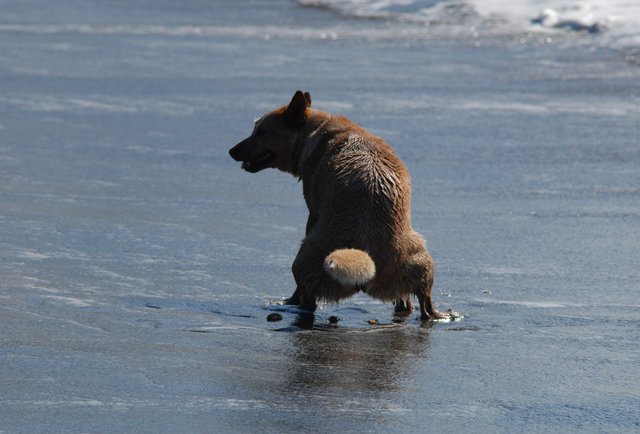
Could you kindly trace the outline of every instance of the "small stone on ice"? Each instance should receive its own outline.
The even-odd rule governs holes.
[[[272,313],[267,316],[267,321],[273,322],[282,320],[283,318],[281,314],[277,313]]]
[[[378,323],[378,320],[374,319],[370,319],[369,321],[368,319],[368,323],[371,325],[374,325]]]
[[[336,324],[339,320],[340,319],[336,316],[330,316],[329,318],[329,322],[332,324]]]

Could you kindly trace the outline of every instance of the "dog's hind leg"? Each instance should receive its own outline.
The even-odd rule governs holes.
[[[408,286],[418,298],[421,317],[422,320],[434,320],[453,317],[449,314],[443,313],[437,310],[432,298],[432,288],[434,281],[434,269],[433,260],[427,251],[423,248],[418,248],[409,261],[404,266],[403,278]],[[414,240],[416,245],[419,247],[423,242],[417,235]]]
[[[454,318],[454,313],[448,314],[444,313],[437,310],[432,298],[433,275],[432,270],[428,270],[420,281],[417,289],[415,292],[419,302],[421,318],[423,320],[436,320],[446,318]]]
[[[415,292],[419,301],[421,317],[422,320],[434,320],[446,318],[451,316],[437,310],[431,296],[431,288],[427,291],[424,287]]]

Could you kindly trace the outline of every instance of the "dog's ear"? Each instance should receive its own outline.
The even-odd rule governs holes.
[[[308,92],[304,92],[304,95],[306,103],[306,107],[309,108],[311,107],[311,102],[312,102],[310,93]]]
[[[288,122],[293,125],[297,126],[303,123],[306,119],[306,110],[310,101],[310,94],[308,101],[306,95],[302,91],[298,90],[294,95],[286,110],[285,115]]]

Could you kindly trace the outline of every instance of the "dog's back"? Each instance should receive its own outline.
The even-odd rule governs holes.
[[[422,239],[411,229],[410,214],[410,181],[408,172],[402,162],[387,143],[344,118],[333,116],[325,129],[324,139],[316,145],[315,152],[319,157],[313,165],[305,164],[301,175],[305,188],[305,198],[311,212],[317,219],[306,239],[316,245],[314,250],[324,252],[325,256],[337,249],[349,248],[367,252],[376,266],[376,277],[368,282],[348,288],[342,287],[335,290],[321,289],[319,297],[334,301],[347,297],[362,289],[374,297],[386,300],[395,300],[400,297],[406,297],[411,291],[401,284],[402,276],[397,274],[402,265],[409,263],[416,253],[425,252]],[[311,111],[310,118],[312,125],[314,117],[324,118],[326,113]]]

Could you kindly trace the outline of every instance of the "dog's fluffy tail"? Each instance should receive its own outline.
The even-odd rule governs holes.
[[[355,249],[339,249],[334,251],[325,258],[324,263],[324,269],[333,279],[345,286],[352,286],[363,285],[371,281],[375,276],[376,272],[375,263],[366,251]]]

